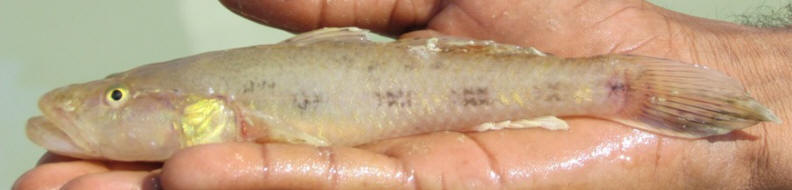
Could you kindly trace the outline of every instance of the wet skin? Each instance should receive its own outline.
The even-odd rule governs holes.
[[[792,154],[789,147],[790,124],[763,124],[729,135],[697,140],[686,140],[658,136],[611,122],[587,118],[567,118],[572,129],[562,132],[537,129],[492,131],[480,133],[459,133],[445,132],[393,139],[358,147],[314,147],[301,145],[228,143],[202,146],[183,150],[160,166],[156,163],[125,163],[76,160],[47,154],[41,164],[21,177],[14,186],[18,189],[27,189],[64,186],[77,189],[127,186],[149,188],[160,185],[168,189],[222,188],[375,188],[379,187],[437,189],[442,187],[454,189],[534,188],[669,189],[748,189],[792,188]],[[393,36],[408,37],[440,35],[453,35],[535,47],[560,56],[577,57],[613,53],[625,53],[662,57],[705,65],[724,72],[742,82],[751,94],[770,108],[784,121],[792,120],[792,100],[789,96],[792,83],[789,48],[792,44],[789,31],[759,29],[683,15],[638,0],[486,1],[475,0],[443,1],[350,1],[268,1],[262,0],[240,1],[227,0],[222,3],[231,10],[252,20],[295,32],[302,32],[325,26],[358,26]]]

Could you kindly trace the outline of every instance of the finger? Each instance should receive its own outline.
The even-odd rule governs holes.
[[[105,161],[104,163],[108,169],[113,170],[135,171],[149,171],[161,168],[162,167],[162,163],[154,162],[123,162],[109,161]]]
[[[48,163],[61,162],[65,162],[78,160],[78,159],[66,156],[59,155],[51,152],[47,152],[40,158],[36,165],[40,165]]]
[[[111,171],[113,172],[97,173],[82,176],[72,180],[63,186],[63,190],[78,189],[80,190],[85,189],[101,189],[105,190],[120,189],[139,189],[148,190],[161,189],[158,181],[157,174],[145,171]]]
[[[70,162],[63,162],[43,164],[23,174],[16,182],[13,189],[58,189],[69,181],[73,179],[87,174],[105,172],[109,170],[102,163],[93,161],[72,161]]]
[[[415,1],[399,0],[368,1],[364,0],[305,0],[283,1],[259,0],[221,0],[222,4],[232,11],[248,19],[264,24],[294,32],[303,32],[318,28],[332,26],[356,26],[369,29],[378,32],[394,35],[413,27],[426,25],[428,21],[440,8],[442,1],[438,0]]]
[[[88,162],[99,164],[103,164],[107,169],[112,170],[117,170],[140,171],[148,171],[160,168],[162,167],[162,163],[156,162],[128,162],[106,161],[86,161]],[[75,158],[64,156],[49,152],[47,152],[38,161],[37,165],[41,165],[51,163],[65,162],[78,161],[85,161]]]
[[[161,178],[163,187],[169,189],[321,189],[402,189],[409,184],[410,172],[404,172],[398,162],[383,155],[376,154],[352,148],[336,147],[319,148],[302,145],[272,144],[263,145],[230,143],[224,144],[208,145],[189,149],[179,152],[165,163]]]
[[[24,174],[18,179],[14,185],[14,189],[54,189],[59,188],[73,180],[85,175],[101,173],[113,170],[144,171],[150,171],[161,167],[161,163],[143,163],[123,162],[103,161],[81,160],[48,152],[42,156],[37,165],[37,167]]]

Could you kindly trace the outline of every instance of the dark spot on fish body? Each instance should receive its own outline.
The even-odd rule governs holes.
[[[250,80],[248,81],[243,86],[242,93],[250,93],[265,89],[271,89],[275,88],[276,84],[272,82],[265,80],[260,80],[258,81],[254,80]]]
[[[559,90],[561,85],[560,82],[552,82],[550,83],[546,83],[548,84],[546,86],[547,90],[552,90],[557,91]]]
[[[449,65],[453,62],[446,59],[435,59],[430,63],[429,64],[429,68],[435,70],[447,69]]]
[[[607,89],[607,102],[614,107],[619,108],[619,113],[623,112],[625,108],[629,110],[636,109],[632,106],[628,105],[629,102],[633,102],[637,101],[641,102],[645,100],[644,98],[651,98],[646,96],[648,94],[644,94],[639,97],[635,97],[635,95],[630,95],[634,90],[630,87],[628,79],[628,74],[633,71],[627,70],[615,71],[606,82],[603,88]],[[651,85],[643,87],[651,89]],[[641,99],[641,100],[634,99],[636,98]]]
[[[489,92],[487,87],[468,87],[460,89],[452,89],[451,91],[452,97],[455,97],[456,101],[460,104],[464,106],[484,106],[491,105],[492,101],[490,97]]]
[[[378,102],[378,106],[397,107],[411,107],[413,104],[414,92],[409,90],[404,90],[398,89],[400,90],[390,90],[382,92],[375,92],[374,95]]]
[[[556,93],[552,93],[546,97],[545,101],[552,102],[558,102],[562,100],[561,96],[559,95],[561,94]]]
[[[446,67],[446,63],[442,62],[444,61],[439,60],[435,60],[430,66],[431,69],[437,70],[442,69]]]
[[[248,81],[248,83],[247,83],[243,86],[243,90],[242,93],[250,93],[254,91],[255,91],[255,86],[253,81]]]
[[[629,87],[626,80],[626,71],[623,71],[623,72],[615,74],[608,80],[606,85],[609,90],[609,95],[608,93],[609,98],[621,98],[626,97]]]
[[[352,63],[353,61],[353,59],[348,55],[342,55],[341,57],[341,61],[344,63]]]
[[[626,88],[625,89],[625,84],[623,83],[618,82],[616,83],[612,83],[609,85],[610,87],[611,92],[620,92],[625,90]]]
[[[417,68],[417,64],[412,62],[408,63],[407,63],[403,65],[404,69],[408,71],[411,71]]]
[[[560,89],[561,83],[559,82],[551,82],[553,83],[548,83],[543,86],[542,85],[533,87],[534,92],[546,92],[544,96],[534,96],[534,100],[537,101],[554,102],[558,102],[562,101],[564,96],[563,97],[560,93]]]
[[[607,87],[609,88],[608,95],[608,99],[618,101],[615,103],[619,103],[616,105],[624,105],[624,101],[626,101],[628,88],[626,84],[620,81],[612,82],[609,81]]]
[[[386,65],[388,64],[386,60],[376,59],[375,59],[368,63],[368,64],[365,68],[367,72],[372,72],[376,70],[380,69],[381,66]]]
[[[318,93],[306,92],[302,91],[304,92],[297,93],[293,95],[293,104],[300,110],[304,112],[309,111],[316,110],[316,109],[320,104],[324,102],[322,96]]]
[[[339,56],[329,61],[337,63],[338,66],[342,68],[349,68],[354,67],[355,60],[353,56],[356,56],[354,55],[344,54]],[[323,60],[318,60],[315,62],[320,62]],[[322,64],[325,65],[329,65],[327,64]]]

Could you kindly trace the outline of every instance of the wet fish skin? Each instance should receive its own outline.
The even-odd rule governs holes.
[[[60,88],[46,94],[39,103],[44,116],[33,118],[28,124],[28,134],[33,141],[53,151],[78,157],[120,160],[163,160],[179,149],[200,144],[235,141],[303,143],[317,145],[357,145],[383,139],[445,130],[466,131],[482,123],[550,116],[587,116],[605,118],[664,135],[693,138],[722,134],[764,121],[779,121],[773,114],[750,97],[739,84],[726,76],[704,67],[655,58],[621,55],[568,59],[545,55],[533,49],[487,42],[447,38],[413,39],[387,43],[376,43],[365,40],[363,31],[352,28],[322,30],[301,35],[279,44],[258,46],[206,53],[161,63],[146,65],[96,81]],[[112,98],[116,90],[124,95],[118,102]]]

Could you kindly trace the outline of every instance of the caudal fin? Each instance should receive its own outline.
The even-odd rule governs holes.
[[[752,126],[760,122],[782,122],[773,113],[750,96],[738,82],[721,73],[700,65],[686,64],[664,59],[635,56],[628,56],[627,60],[641,64],[643,69],[635,75],[628,78],[628,103],[619,119],[614,119],[624,124],[670,136],[690,138],[697,138],[725,134],[733,131]]]

